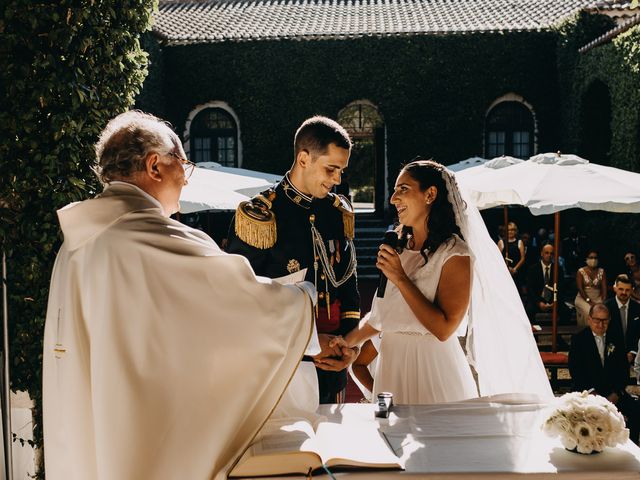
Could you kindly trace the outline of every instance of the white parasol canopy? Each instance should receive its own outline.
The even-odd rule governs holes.
[[[466,190],[480,210],[497,206],[514,204],[527,206],[534,215],[544,215],[572,208],[579,208],[585,210],[602,210],[621,213],[629,213],[640,212],[640,174],[611,167],[595,164],[574,155],[560,155],[553,153],[535,155],[527,161],[522,161],[509,165],[492,165],[491,162],[459,172],[456,176],[461,188]]]
[[[592,163],[575,155],[562,155],[554,153],[547,153],[534,156],[527,161],[522,161],[507,165],[488,162],[483,165],[459,172],[456,177],[461,188],[467,191],[472,201],[481,209],[502,205],[518,204],[528,207],[533,215],[555,214],[555,237],[554,290],[557,291],[558,275],[558,262],[560,221],[559,212],[566,209],[575,208],[586,210],[602,210],[620,213],[640,213],[640,174]],[[554,294],[554,303],[552,319],[552,352],[556,352],[557,314],[557,300]]]
[[[484,164],[489,160],[481,157],[474,156],[458,162],[453,164],[447,165],[446,166],[450,171],[457,172],[469,168]]]
[[[190,178],[187,185],[183,188],[180,198],[181,213],[186,214],[206,210],[235,210],[240,202],[247,200],[264,190],[282,178],[281,176],[240,168],[224,167],[214,162],[204,162],[198,164]]]

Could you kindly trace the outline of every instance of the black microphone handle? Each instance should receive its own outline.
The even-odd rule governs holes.
[[[396,231],[392,230],[388,230],[384,236],[383,243],[390,246],[395,249],[398,243],[398,235]],[[383,298],[384,297],[388,280],[382,271],[380,273],[379,283],[376,296],[379,298]]]
[[[384,273],[380,272],[379,287],[378,285],[377,293],[377,297],[382,298],[384,297],[388,280]]]

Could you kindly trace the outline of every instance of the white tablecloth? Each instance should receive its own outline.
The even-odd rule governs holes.
[[[600,454],[583,455],[565,451],[558,439],[545,436],[540,427],[548,412],[548,407],[523,396],[502,396],[457,403],[415,406],[396,406],[388,419],[374,418],[374,404],[321,405],[318,412],[332,422],[354,424],[377,424],[407,469],[403,472],[375,471],[338,473],[339,478],[388,478],[402,476],[433,479],[486,478],[507,478],[528,472],[527,480],[535,480],[561,474],[562,478],[577,478],[581,479],[640,478],[640,449],[630,441],[614,448],[607,448]]]

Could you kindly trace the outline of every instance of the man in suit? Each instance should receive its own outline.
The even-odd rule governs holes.
[[[629,365],[625,353],[607,333],[610,322],[610,316],[609,309],[603,304],[595,304],[590,309],[588,321],[588,327],[573,336],[569,353],[569,368],[572,380],[572,391],[593,390],[593,393],[605,397],[614,404],[626,418],[627,426],[630,430],[630,438],[638,444],[638,427],[640,419],[640,412],[638,404],[625,390],[629,376]]]
[[[527,312],[531,322],[535,324],[535,315],[539,313],[547,313],[551,314],[553,306],[553,267],[554,247],[550,244],[545,244],[540,251],[540,259],[529,267],[527,278]],[[558,280],[558,293],[557,297],[559,318],[563,320],[568,318],[568,312],[566,307],[562,301],[562,281],[564,277],[563,269],[559,265]]]
[[[616,277],[613,288],[615,293],[615,297],[608,299],[604,302],[610,311],[611,319],[609,327],[609,332],[612,339],[616,339],[617,344],[626,354],[627,359],[629,363],[634,361],[640,338],[640,304],[630,300],[633,287],[631,279],[625,274],[621,274]]]

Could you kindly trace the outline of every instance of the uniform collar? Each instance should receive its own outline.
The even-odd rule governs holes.
[[[305,209],[310,209],[313,197],[303,193],[294,186],[289,177],[289,172],[287,172],[281,182],[282,188],[286,196],[289,200]]]

